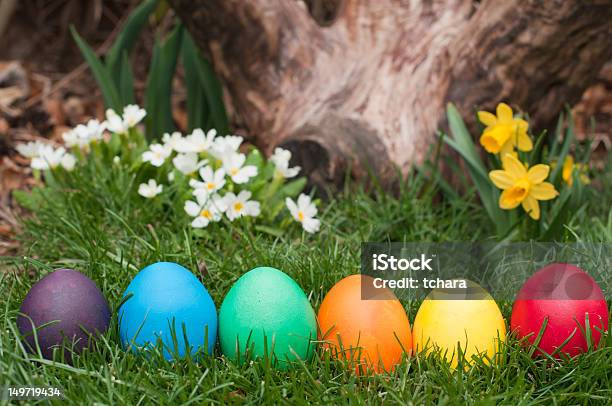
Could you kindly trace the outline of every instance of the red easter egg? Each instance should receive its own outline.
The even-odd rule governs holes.
[[[588,350],[586,331],[590,328],[592,347],[597,347],[601,337],[600,331],[607,331],[609,317],[607,304],[601,289],[591,276],[575,265],[563,263],[553,263],[541,269],[528,279],[519,292],[513,307],[511,319],[511,330],[517,334],[518,338],[528,337],[528,341],[533,344],[539,334],[544,322],[548,318],[546,326],[538,347],[549,354],[554,354],[557,358],[563,353],[573,356]],[[541,351],[535,350],[534,356],[541,355]]]

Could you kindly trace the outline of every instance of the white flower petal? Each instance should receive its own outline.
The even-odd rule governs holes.
[[[302,222],[302,226],[305,231],[309,233],[314,233],[319,231],[320,227],[320,220],[312,218],[305,218]]]
[[[255,217],[259,216],[259,215],[261,211],[260,207],[260,203],[256,201],[246,201],[244,205],[244,214],[247,215]]]
[[[138,192],[140,195],[146,198],[152,198],[161,193],[163,189],[163,185],[158,185],[154,179],[150,179],[147,183],[143,183],[139,185]]]
[[[184,207],[185,212],[189,215],[189,216],[194,217],[198,216],[201,210],[201,206],[197,203],[193,201],[186,201]]]
[[[207,227],[210,222],[207,218],[202,216],[198,216],[193,220],[191,224],[193,228],[202,228]]]
[[[124,107],[123,112],[123,124],[125,128],[130,128],[135,126],[142,121],[147,114],[145,110],[136,105],[128,105]]]
[[[296,204],[291,198],[287,197],[285,200],[286,205],[290,212],[292,216],[293,217],[297,220],[299,221],[298,216],[298,208]]]
[[[197,201],[200,206],[201,207],[205,205],[209,199],[210,194],[206,188],[198,188],[193,191],[193,195],[195,196]]]
[[[237,200],[244,202],[246,202],[252,195],[252,193],[251,192],[247,190],[244,190],[240,192],[239,193],[237,196]]]
[[[64,154],[60,162],[61,166],[68,171],[72,171],[74,168],[76,163],[76,159],[74,155],[70,154]]]

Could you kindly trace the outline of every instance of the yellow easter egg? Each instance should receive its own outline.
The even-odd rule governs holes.
[[[424,353],[439,352],[451,364],[452,368],[456,369],[461,352],[469,364],[474,364],[473,356],[482,356],[485,363],[496,359],[500,348],[500,344],[505,341],[506,331],[505,323],[500,310],[496,303],[487,292],[475,283],[470,283],[470,299],[461,299],[450,296],[442,290],[434,289],[422,303],[415,318],[413,328],[413,350],[417,353]]]

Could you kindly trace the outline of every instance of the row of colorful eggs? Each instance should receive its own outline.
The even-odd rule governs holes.
[[[389,371],[408,353],[438,351],[455,367],[461,358],[470,363],[478,356],[487,362],[495,359],[506,336],[505,322],[495,301],[486,294],[482,300],[437,300],[435,291],[420,305],[412,329],[403,306],[391,293],[382,299],[363,300],[362,284],[371,282],[365,276],[353,275],[342,279],[327,293],[316,316],[307,297],[297,283],[282,271],[268,267],[255,268],[238,279],[224,299],[218,315],[213,301],[207,290],[191,272],[176,263],[160,262],[146,267],[136,275],[127,288],[118,312],[119,333],[123,348],[138,352],[159,346],[167,359],[179,358],[213,352],[218,332],[221,352],[232,360],[271,356],[275,366],[284,370],[296,359],[309,360],[317,343],[358,370]],[[514,304],[510,325],[517,336],[537,345],[534,355],[544,352],[558,356],[563,352],[572,356],[587,350],[589,343],[597,347],[602,333],[608,329],[608,308],[601,289],[589,275],[577,267],[569,264],[552,264],[535,273],[521,289]],[[39,347],[44,357],[53,358],[53,350],[67,344],[78,352],[91,345],[91,337],[108,329],[111,313],[106,301],[94,282],[79,272],[62,268],[44,277],[31,288],[23,302],[17,324],[30,349]],[[70,362],[70,351],[64,351],[64,356]]]

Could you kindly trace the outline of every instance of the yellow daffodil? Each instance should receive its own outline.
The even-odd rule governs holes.
[[[489,176],[494,185],[503,190],[499,200],[499,207],[505,210],[515,209],[520,203],[532,219],[537,220],[540,218],[539,200],[550,200],[556,197],[558,193],[555,189],[553,184],[543,181],[548,177],[550,169],[549,165],[539,164],[529,168],[521,163],[517,158],[510,154],[504,154],[502,158],[503,170],[495,170],[490,172]]]
[[[574,162],[574,158],[570,155],[567,155],[564,162],[562,170],[562,177],[565,182],[571,187],[573,183],[573,172],[574,170],[578,171],[580,181],[584,184],[590,183],[590,179],[589,179],[587,174],[588,166],[584,164]]]
[[[532,141],[527,133],[528,127],[527,121],[519,118],[514,118],[512,108],[504,103],[499,103],[496,109],[496,115],[489,112],[483,111],[478,111],[478,118],[486,127],[480,139],[480,142],[487,152],[495,154],[499,153],[503,156],[508,153],[512,153],[515,147],[522,151],[530,151],[533,147]]]

